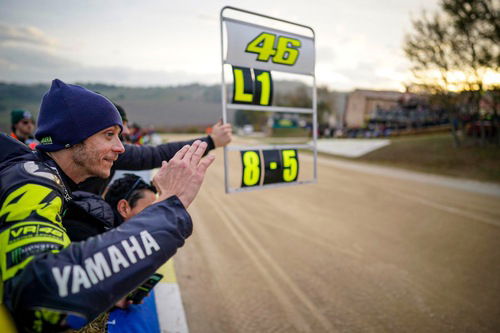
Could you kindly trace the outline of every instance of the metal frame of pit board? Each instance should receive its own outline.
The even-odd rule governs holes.
[[[316,80],[315,70],[311,75],[313,79],[312,92],[312,108],[283,107],[273,106],[262,106],[254,105],[232,104],[227,102],[227,89],[225,79],[224,65],[238,65],[226,61],[224,53],[224,21],[232,21],[250,25],[254,25],[252,23],[224,16],[224,11],[228,9],[277,21],[301,27],[311,31],[313,43],[315,42],[315,32],[311,27],[293,22],[254,12],[230,6],[224,6],[220,12],[220,27],[221,49],[222,104],[223,122],[227,123],[227,110],[243,110],[273,112],[301,113],[313,115],[313,140],[312,145],[266,145],[239,147],[234,146],[224,147],[224,170],[225,189],[226,193],[244,192],[266,188],[272,188],[295,185],[317,183],[317,103]],[[314,154],[313,180],[298,181],[287,183],[280,183],[261,185],[252,187],[230,188],[228,171],[229,169],[228,152],[245,150],[250,148],[255,149],[257,148],[262,149],[297,149],[299,148],[312,149]],[[265,26],[258,25],[256,26],[265,28]],[[315,67],[315,58],[312,66]],[[303,76],[309,74],[299,74]],[[297,35],[295,33],[290,34]]]

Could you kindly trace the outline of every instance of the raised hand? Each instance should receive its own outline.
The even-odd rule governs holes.
[[[163,161],[162,166],[153,179],[153,183],[157,189],[159,194],[157,201],[163,200],[173,195],[177,196],[186,208],[191,204],[198,192],[203,181],[206,171],[215,159],[214,155],[208,155],[202,158],[203,154],[206,151],[207,143],[196,140],[191,146],[187,145],[180,149],[169,162]]]
[[[210,135],[214,143],[215,147],[221,147],[225,146],[231,142],[232,138],[232,128],[231,124],[227,123],[223,124],[222,119],[220,121],[213,125],[212,129],[212,133]]]

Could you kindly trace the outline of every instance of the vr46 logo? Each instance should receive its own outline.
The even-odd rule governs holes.
[[[296,63],[299,55],[299,49],[301,46],[301,40],[283,36],[277,36],[270,33],[262,32],[246,46],[245,52],[254,53],[258,54],[257,61],[268,62],[272,56],[272,62],[274,63],[292,66]],[[277,44],[276,49],[274,46],[277,38]]]
[[[37,237],[45,237],[56,238],[62,240],[63,238],[63,232],[56,228],[48,226],[37,224],[26,224],[21,226],[12,228],[9,232],[9,243],[11,243],[27,237],[31,238],[36,236]]]

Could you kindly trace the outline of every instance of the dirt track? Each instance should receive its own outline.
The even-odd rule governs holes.
[[[299,186],[226,195],[223,189],[223,158],[220,150],[200,193],[190,210],[195,226],[194,234],[176,256],[175,263],[190,332],[416,332],[491,332],[500,330],[500,198],[406,180],[337,168],[323,159],[319,165],[319,184]]]

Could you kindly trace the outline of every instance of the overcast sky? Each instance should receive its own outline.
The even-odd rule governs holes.
[[[86,0],[82,1],[60,0],[0,0],[0,81],[15,82],[47,82],[56,77],[69,82],[99,82],[140,86],[183,84],[195,82],[220,83],[220,50],[219,11],[226,4],[312,26],[316,32],[316,73],[318,82],[337,90],[348,90],[356,88],[385,89],[402,89],[402,83],[409,79],[408,64],[401,49],[405,33],[411,31],[411,18],[419,16],[422,10],[433,11],[438,7],[438,0],[303,0],[203,1],[185,0],[181,1],[155,0]]]

